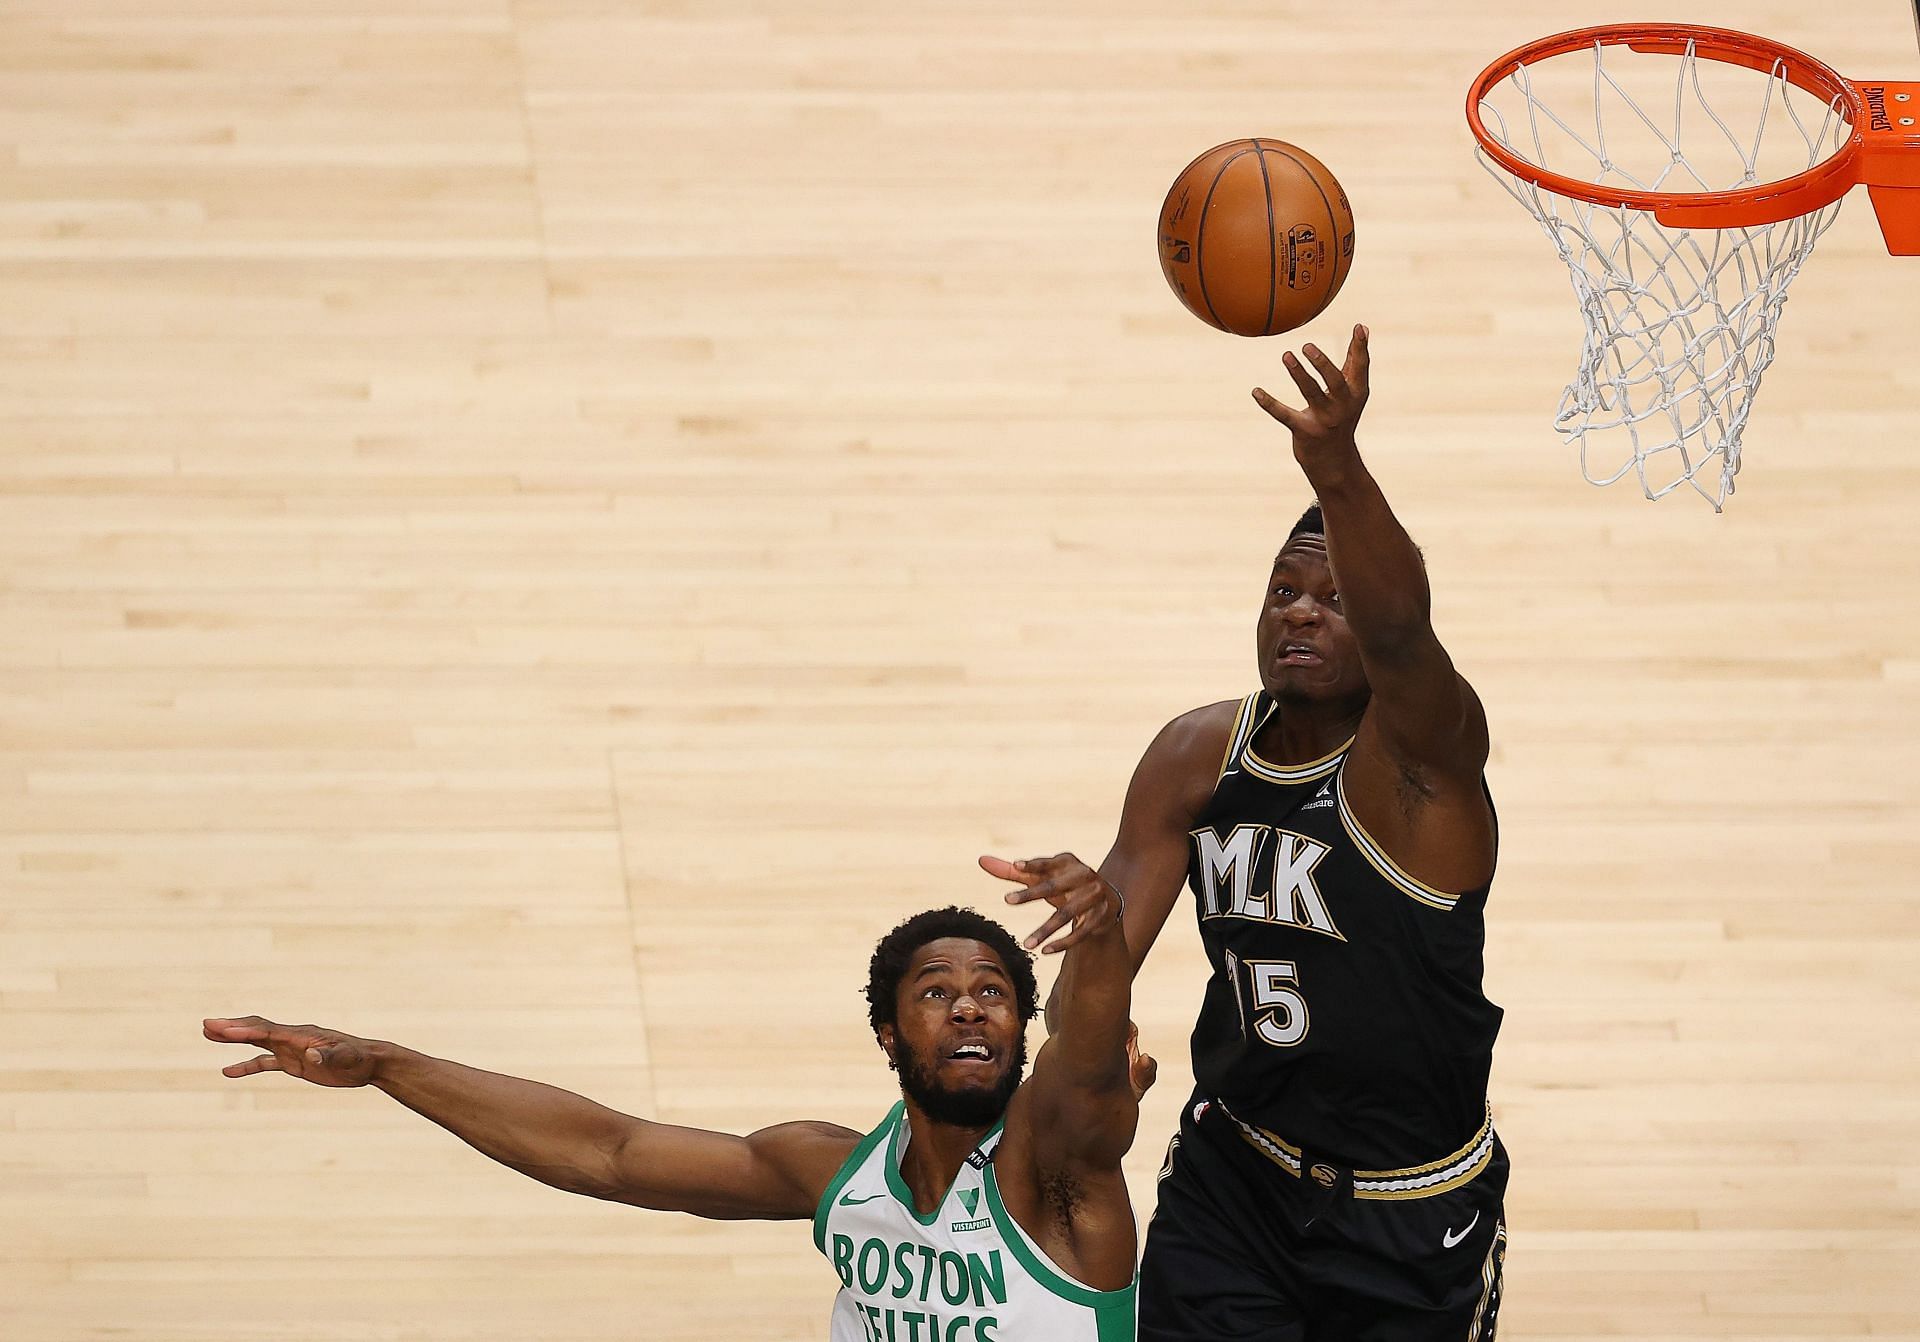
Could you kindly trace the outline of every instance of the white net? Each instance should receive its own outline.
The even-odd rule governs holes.
[[[1838,204],[1778,223],[1734,228],[1672,229],[1642,210],[1589,203],[1514,177],[1481,150],[1481,164],[1538,220],[1569,267],[1586,330],[1579,368],[1566,390],[1554,423],[1562,438],[1579,449],[1583,473],[1594,484],[1611,484],[1633,473],[1650,500],[1689,485],[1719,510],[1733,490],[1743,429],[1763,374],[1774,357],[1776,326],[1792,280],[1838,212]],[[1841,149],[1851,128],[1838,101],[1827,103],[1788,82],[1779,63],[1769,73],[1697,57],[1691,44],[1674,56],[1596,45],[1520,68],[1487,92],[1480,109],[1486,129],[1507,150],[1541,168],[1603,186],[1665,192],[1714,192],[1780,180],[1811,168]]]

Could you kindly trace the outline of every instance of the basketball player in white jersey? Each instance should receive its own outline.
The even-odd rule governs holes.
[[[831,1342],[1130,1342],[1134,1335],[1135,1225],[1120,1165],[1138,1121],[1129,1068],[1130,958],[1120,924],[1121,902],[1111,886],[1070,853],[1018,863],[982,857],[985,871],[1025,887],[1018,898],[1074,903],[1079,940],[1063,958],[1052,1009],[1052,1032],[1025,1080],[1025,1027],[1037,1008],[1032,959],[999,924],[958,907],[922,912],[887,935],[872,956],[867,994],[874,1034],[899,1077],[903,1099],[866,1135],[828,1122],[791,1121],[743,1137],[634,1119],[569,1092],[314,1026],[284,1026],[256,1017],[206,1020],[206,1038],[269,1050],[223,1070],[231,1078],[275,1070],[328,1087],[375,1086],[499,1162],[564,1191],[715,1219],[812,1219],[814,1240],[840,1280],[831,1323]]]

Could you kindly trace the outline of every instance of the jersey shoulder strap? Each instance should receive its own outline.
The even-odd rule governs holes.
[[[1351,807],[1345,784],[1345,772],[1343,766],[1336,775],[1335,786],[1339,817],[1347,835],[1358,852],[1388,885],[1421,905],[1447,913],[1464,901],[1471,903],[1483,899],[1490,891],[1491,879],[1467,892],[1446,892],[1425,883],[1404,870],[1366,829]],[[1483,775],[1481,788],[1491,809],[1492,800]]]
[[[830,1209],[849,1181],[865,1165],[876,1149],[881,1147],[896,1129],[904,1111],[904,1102],[896,1102],[885,1118],[863,1138],[842,1164],[828,1184],[816,1206],[813,1219],[813,1232],[816,1246],[823,1254],[827,1253],[826,1235]]]
[[[1240,704],[1216,780],[1216,785],[1230,773],[1242,767],[1244,754],[1255,733],[1264,721],[1268,710],[1263,708],[1266,697],[1263,691],[1257,691],[1244,698]]]
[[[1120,1290],[1104,1291],[1085,1285],[1061,1270],[1004,1206],[996,1172],[991,1167],[986,1171],[985,1190],[989,1211],[1002,1240],[1028,1277],[1036,1284],[1058,1298],[1094,1311],[1099,1342],[1133,1338],[1135,1301],[1138,1279],[1137,1270],[1133,1282]]]

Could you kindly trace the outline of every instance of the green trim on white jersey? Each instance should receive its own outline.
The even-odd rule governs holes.
[[[1037,1282],[1061,1298],[1096,1311],[1097,1342],[1131,1342],[1135,1335],[1134,1287],[1130,1286],[1122,1291],[1101,1291],[1087,1286],[1065,1275],[1050,1261],[1006,1209],[1001,1197],[995,1168],[990,1162],[983,1173],[987,1205],[1002,1237],[1022,1267]]]
[[[860,1168],[874,1148],[888,1135],[894,1116],[903,1106],[896,1106],[896,1110],[880,1125],[862,1139],[837,1172],[817,1204],[813,1220],[815,1246],[825,1253],[829,1209],[853,1173]]]
[[[919,1213],[899,1167],[911,1137],[903,1102],[859,1143],[824,1191],[814,1215],[815,1242],[842,1282],[830,1324],[832,1342],[1100,1342],[1133,1342],[1136,1287],[1102,1292],[1074,1280],[1056,1266],[1005,1209],[992,1160],[1004,1130],[997,1124],[963,1164],[932,1214]]]
[[[932,1211],[923,1215],[917,1211],[913,1195],[900,1170],[907,1143],[907,1125],[904,1115],[904,1102],[899,1102],[889,1114],[888,1121],[894,1130],[889,1157],[883,1164],[888,1188],[900,1206],[922,1226],[930,1226],[939,1220],[962,1182],[958,1177]],[[982,1139],[978,1149],[990,1151],[996,1146],[1004,1127],[1004,1115]]]

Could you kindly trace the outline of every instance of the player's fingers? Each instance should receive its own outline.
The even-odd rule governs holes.
[[[1092,930],[1087,923],[1075,923],[1064,935],[1042,947],[1040,952],[1044,955],[1051,955],[1063,953],[1090,935]]]
[[[1369,343],[1370,333],[1365,326],[1356,324],[1347,353],[1344,373],[1349,384],[1358,395],[1365,396],[1369,387],[1370,355]]]
[[[1252,392],[1253,399],[1271,417],[1291,430],[1295,427],[1296,412],[1274,398],[1262,388],[1255,387]]]
[[[1066,915],[1073,921],[1073,927],[1065,936],[1043,947],[1044,954],[1058,954],[1083,940],[1106,925],[1109,917],[1103,912],[1107,904],[1107,886],[1095,873],[1086,872],[1088,879],[1075,886],[1066,899],[1056,906],[1058,912]]]
[[[1042,878],[1051,879],[1064,885],[1071,884],[1077,873],[1084,873],[1087,869],[1085,864],[1072,853],[1067,852],[1044,856],[1031,857],[1019,863],[1021,869]]]
[[[1024,904],[1044,900],[1051,901],[1059,896],[1060,890],[1055,881],[1048,879],[1023,889],[1011,890],[1006,893],[1006,902],[1013,904]]]
[[[270,1031],[252,1022],[259,1018],[211,1018],[203,1020],[203,1033],[206,1038],[218,1042],[243,1043],[261,1043],[267,1040]]]
[[[999,879],[1019,882],[1030,886],[1042,878],[1042,874],[1030,870],[1032,864],[1022,861],[1012,861],[994,856],[982,855],[978,860],[980,867],[989,874]]]
[[[1303,353],[1325,381],[1329,393],[1336,393],[1347,384],[1342,370],[1316,345],[1309,343],[1303,347]]]
[[[238,1078],[266,1071],[280,1071],[284,1070],[279,1060],[273,1055],[268,1054],[222,1068],[222,1074],[231,1078]]]
[[[1022,944],[1028,950],[1032,950],[1042,945],[1050,937],[1071,922],[1072,916],[1065,908],[1055,908],[1049,918],[1033,933],[1024,940]]]
[[[1051,856],[1028,859],[1023,865],[1028,870],[1039,873],[1049,879],[1062,891],[1069,892],[1096,878],[1096,873],[1084,862],[1071,852],[1063,852]]]
[[[1310,409],[1325,405],[1327,400],[1327,393],[1294,353],[1289,352],[1282,355],[1283,364],[1306,400]]]
[[[1042,954],[1060,954],[1090,936],[1100,925],[1098,921],[1075,917],[1066,934],[1042,947]],[[1064,908],[1059,912],[1068,912]]]

